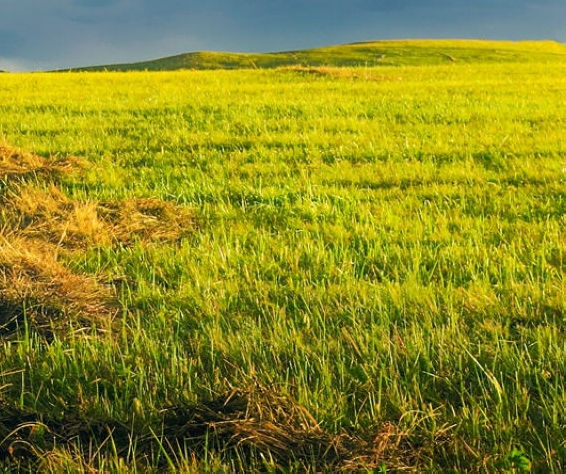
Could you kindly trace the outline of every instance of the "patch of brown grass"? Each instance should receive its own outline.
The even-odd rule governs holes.
[[[377,435],[364,437],[345,432],[338,434],[332,434],[324,430],[306,409],[288,397],[269,389],[255,387],[247,391],[235,390],[216,399],[190,408],[184,407],[166,408],[163,424],[163,436],[169,446],[182,446],[188,439],[195,445],[208,443],[219,446],[226,450],[235,450],[242,456],[258,456],[263,459],[270,459],[281,469],[297,463],[306,469],[313,468],[313,463],[329,472],[365,472],[386,465],[401,470],[410,469],[419,462],[419,456],[429,454],[432,448],[424,442],[419,445],[410,441],[411,435],[390,422],[381,423]],[[440,445],[443,441],[439,439],[432,442]]]
[[[28,318],[28,322],[33,328],[49,336],[54,331],[68,329],[70,324],[76,327],[95,327],[99,330],[108,330],[120,308],[119,303],[112,289],[101,284],[96,278],[72,273],[57,261],[57,249],[46,243],[15,236],[0,236],[0,335],[10,335],[22,325],[24,316]]]
[[[127,246],[135,242],[146,244],[157,242],[176,243],[196,227],[193,213],[172,203],[150,198],[100,202],[73,200],[66,196],[57,185],[57,179],[76,170],[84,164],[78,158],[46,158],[20,150],[0,142],[0,178],[8,185],[0,189],[0,337],[10,334],[23,325],[24,314],[33,328],[46,335],[69,326],[109,329],[120,307],[113,288],[103,284],[96,276],[78,275],[65,268],[58,257],[63,251],[68,257],[92,247]],[[36,182],[30,183],[30,178],[42,178],[43,184]]]
[[[120,201],[108,201],[99,203],[96,209],[98,215],[105,223],[112,241],[125,245],[131,244],[134,239],[138,239],[144,243],[157,242],[175,243],[194,231],[196,227],[194,215],[192,211],[183,208],[172,203],[153,198],[144,198],[142,199],[128,199]]]
[[[46,190],[31,186],[19,186],[2,199],[5,220],[21,235],[50,242],[63,248],[76,250],[103,246],[130,245],[136,240],[146,244],[153,242],[177,242],[195,229],[195,221],[193,213],[172,203],[150,198],[100,202],[94,201],[74,201],[65,196],[57,187],[53,186]]]
[[[283,472],[292,465],[304,467],[305,471],[315,467],[322,472],[365,472],[386,466],[396,472],[403,471],[418,472],[418,465],[426,466],[427,455],[431,454],[429,447],[403,432],[394,423],[383,423],[376,437],[372,439],[345,433],[335,435],[323,430],[306,409],[290,399],[272,390],[257,387],[247,391],[233,390],[213,400],[190,406],[167,407],[161,410],[161,418],[153,420],[152,424],[134,423],[130,426],[116,421],[91,419],[87,423],[79,416],[68,413],[62,419],[52,420],[0,405],[0,456],[5,459],[16,455],[22,459],[46,456],[56,446],[77,453],[77,443],[83,446],[98,446],[107,442],[110,436],[113,452],[124,457],[135,445],[137,450],[145,455],[159,453],[165,450],[170,459],[177,459],[178,453],[189,452],[196,458],[205,458],[212,450],[222,455],[230,453],[249,462],[268,460]],[[33,427],[42,426],[42,433]]]
[[[329,77],[343,79],[360,79],[370,81],[390,81],[394,79],[381,74],[378,74],[374,71],[349,68],[322,66],[305,66],[298,65],[294,66],[284,66],[277,69],[284,72],[292,72],[325,77]]]
[[[34,154],[23,151],[4,142],[0,142],[0,179],[4,180],[9,179],[16,178],[20,179],[32,176],[49,177],[54,177],[69,173],[74,170],[83,166],[83,162],[79,158],[70,156],[64,157],[53,157],[47,158]]]

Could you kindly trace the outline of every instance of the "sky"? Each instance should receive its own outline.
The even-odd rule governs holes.
[[[34,71],[147,60],[193,51],[264,52],[300,49],[369,40],[419,38],[466,38],[519,40],[550,39],[566,43],[566,0],[0,0],[0,69],[12,71]]]

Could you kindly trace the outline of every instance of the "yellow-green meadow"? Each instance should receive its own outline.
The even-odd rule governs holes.
[[[337,67],[299,65],[270,69],[200,71],[2,74],[0,78],[0,286],[0,455],[5,469],[56,472],[400,472],[562,472],[566,467],[566,60],[548,51],[539,62],[531,50],[528,61],[509,62],[461,60],[429,65]]]

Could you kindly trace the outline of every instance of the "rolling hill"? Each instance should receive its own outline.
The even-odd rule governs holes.
[[[166,71],[186,69],[210,70],[224,69],[272,68],[296,65],[309,66],[328,66],[341,67],[374,66],[429,65],[448,63],[480,63],[560,61],[566,61],[566,45],[552,41],[523,41],[519,42],[472,40],[396,40],[356,43],[301,50],[271,53],[194,52],[140,62],[83,67],[72,69],[76,71]]]

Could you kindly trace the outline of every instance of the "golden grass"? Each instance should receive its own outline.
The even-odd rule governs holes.
[[[96,209],[97,215],[105,223],[107,232],[111,241],[125,245],[130,245],[136,238],[143,243],[160,242],[176,243],[195,230],[195,217],[191,211],[178,206],[172,203],[153,198],[146,198],[142,199],[128,199],[121,201],[108,201],[99,203]]]
[[[100,330],[108,330],[121,307],[111,288],[103,285],[94,277],[74,274],[60,264],[57,259],[57,249],[53,246],[40,241],[28,239],[12,235],[2,235],[0,241],[0,333],[11,334],[22,325],[24,314],[33,328],[45,334],[50,334],[54,331],[68,329],[70,324],[77,329],[84,327],[90,328],[95,327]]]
[[[75,274],[61,264],[58,257],[62,252],[72,256],[89,248],[109,246],[126,246],[136,242],[147,244],[154,242],[177,242],[195,229],[193,213],[176,205],[156,199],[128,199],[121,201],[75,201],[66,196],[57,185],[57,179],[76,170],[83,163],[77,158],[46,158],[19,150],[6,144],[0,144],[0,178],[5,180],[6,186],[0,190],[0,335],[10,335],[24,324],[24,316],[33,328],[47,335],[70,326],[108,330],[121,308],[113,288],[95,276]],[[43,185],[29,183],[29,177],[40,177]]]
[[[43,240],[67,249],[76,250],[102,246],[131,245],[136,239],[146,244],[153,242],[177,242],[195,229],[193,213],[171,203],[151,198],[101,202],[93,201],[80,202],[69,199],[57,187],[53,186],[46,190],[31,186],[20,186],[8,193],[3,200],[4,216],[12,228],[17,229],[19,234]]]
[[[23,178],[31,176],[53,177],[68,173],[83,166],[83,162],[79,158],[70,156],[64,157],[53,157],[47,158],[34,154],[23,151],[4,142],[0,142],[0,179]]]

